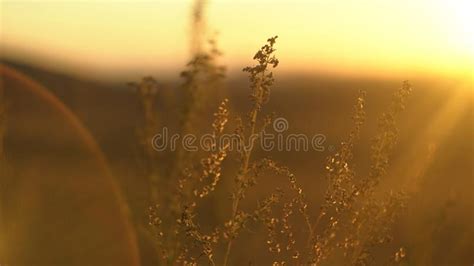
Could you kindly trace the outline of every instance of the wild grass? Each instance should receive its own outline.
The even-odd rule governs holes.
[[[392,240],[391,227],[400,211],[406,205],[407,196],[403,191],[393,192],[381,197],[378,189],[380,181],[386,174],[390,161],[390,156],[397,142],[396,118],[404,108],[412,87],[406,81],[394,94],[392,102],[387,111],[381,115],[377,133],[373,141],[370,158],[371,166],[369,173],[360,174],[355,172],[353,163],[354,149],[365,120],[365,92],[361,91],[354,106],[353,128],[334,154],[329,157],[326,164],[328,186],[319,213],[311,213],[306,193],[288,168],[268,158],[254,158],[254,150],[257,133],[264,131],[272,122],[272,116],[260,117],[263,108],[270,98],[271,87],[274,81],[271,69],[277,67],[279,62],[274,54],[277,37],[269,38],[254,57],[256,65],[242,69],[249,75],[251,108],[246,115],[237,119],[234,131],[238,136],[237,171],[233,179],[227,219],[211,229],[204,230],[200,224],[200,204],[220,187],[223,177],[222,163],[229,155],[228,146],[212,146],[209,153],[201,158],[197,167],[190,161],[183,160],[174,165],[179,177],[175,185],[175,192],[160,192],[170,194],[164,205],[157,201],[149,210],[149,223],[156,238],[156,248],[162,263],[172,265],[177,264],[194,265],[206,263],[213,265],[233,265],[232,254],[236,239],[251,226],[255,227],[257,222],[265,226],[267,235],[266,250],[274,256],[274,265],[298,264],[325,265],[341,264],[364,265],[380,262],[399,262],[406,256],[403,247],[393,251],[393,258],[376,258],[373,250]],[[266,171],[288,179],[288,191],[277,188],[269,197],[260,199],[253,210],[242,209],[241,204],[250,189],[255,189],[258,179]],[[137,86],[144,110],[145,126],[141,137],[150,143],[151,131],[156,128],[156,118],[152,113],[156,82],[149,77]],[[216,140],[226,130],[229,120],[228,100],[224,99],[215,113],[211,134]],[[195,95],[191,91],[209,83],[196,80],[196,75],[213,72],[208,69],[202,72],[195,70],[200,68],[194,62],[187,66],[193,70],[185,75],[185,88],[190,95]],[[181,109],[187,119],[181,128],[182,132],[190,132],[190,127],[183,126],[192,121],[190,111],[195,108],[193,100],[184,102],[194,107]],[[153,151],[144,145],[149,160],[154,160]],[[303,243],[296,243],[305,234],[308,239]],[[299,228],[296,224],[304,224],[306,228]],[[149,185],[156,186],[157,182]]]
[[[156,80],[151,77],[144,77],[140,83],[130,83],[130,86],[135,88],[139,96],[144,122],[144,127],[138,129],[137,132],[139,143],[139,150],[142,174],[147,177],[149,190],[147,195],[151,202],[155,202],[159,201],[159,193],[158,188],[164,184],[160,184],[161,178],[155,162],[159,159],[151,144],[153,137],[159,129],[159,123],[158,118],[155,113],[158,88],[158,84]]]
[[[221,146],[213,145],[208,153],[190,152],[180,149],[173,153],[163,153],[172,160],[161,164],[157,153],[150,145],[154,133],[158,132],[159,119],[155,106],[160,89],[158,83],[151,77],[144,78],[140,83],[132,85],[137,89],[143,112],[143,123],[138,136],[143,156],[144,171],[149,181],[150,207],[148,211],[150,230],[156,240],[155,245],[160,264],[167,265],[183,264],[188,265],[208,264],[215,265],[235,265],[232,254],[239,236],[250,230],[256,235],[258,228],[263,228],[267,237],[262,249],[251,251],[256,253],[267,252],[273,256],[273,265],[341,265],[359,265],[400,263],[406,255],[403,246],[391,252],[391,257],[379,258],[374,250],[379,249],[392,240],[392,224],[406,204],[409,195],[403,191],[391,191],[385,195],[380,188],[380,183],[387,173],[392,153],[397,144],[398,131],[396,124],[397,117],[404,108],[412,86],[406,81],[394,94],[391,104],[379,119],[378,130],[374,137],[369,158],[371,165],[369,173],[356,173],[354,163],[354,149],[366,119],[365,106],[366,93],[361,90],[354,105],[353,126],[346,138],[326,161],[327,190],[316,214],[310,211],[316,209],[309,205],[308,194],[299,184],[289,168],[269,158],[256,158],[254,147],[260,133],[266,130],[273,121],[272,115],[262,116],[262,110],[269,101],[274,78],[272,71],[280,63],[275,55],[277,36],[268,39],[266,44],[259,49],[253,58],[257,64],[242,69],[249,75],[250,109],[244,116],[237,116],[234,130],[228,130],[230,120],[229,99],[223,99],[214,115],[211,136],[216,141],[226,130],[235,133],[238,137],[236,169],[233,179],[229,178],[229,172],[222,169],[224,160],[233,155],[227,145]],[[199,133],[203,104],[213,104],[206,100],[216,96],[225,75],[225,67],[218,65],[217,58],[221,55],[213,39],[208,49],[203,48],[202,42],[205,25],[204,15],[205,1],[197,1],[193,10],[193,56],[181,75],[183,82],[179,89],[180,118],[177,130],[182,134]],[[242,207],[242,202],[250,190],[255,190],[260,176],[270,174],[287,178],[287,188],[275,188],[273,194],[258,200],[250,210]],[[210,226],[201,227],[202,217],[200,211],[211,200],[218,200],[217,196],[211,197],[219,188],[230,194],[225,220],[215,222]],[[227,180],[232,184],[230,191],[221,183]]]
[[[32,81],[7,69],[0,70],[19,80],[23,80],[24,85],[64,115],[99,163],[113,190],[121,215],[122,229],[127,231],[130,251],[133,255],[130,264],[139,264],[134,229],[146,227],[148,236],[152,237],[158,265],[238,265],[246,262],[259,264],[261,259],[274,265],[389,265],[404,264],[409,255],[405,247],[392,244],[397,237],[393,230],[398,217],[408,205],[413,189],[395,188],[388,190],[382,185],[390,173],[393,154],[398,145],[398,119],[405,107],[412,90],[410,83],[406,81],[393,93],[392,99],[378,119],[378,124],[368,153],[359,152],[361,132],[366,129],[366,121],[369,117],[366,112],[367,96],[365,91],[360,91],[354,102],[351,128],[324,163],[325,190],[323,199],[319,200],[315,187],[300,185],[305,181],[283,162],[262,155],[257,144],[261,133],[269,130],[275,119],[267,110],[274,82],[274,70],[279,64],[276,54],[278,36],[271,37],[254,55],[255,64],[242,69],[248,77],[248,112],[234,112],[231,107],[235,99],[223,97],[226,68],[219,64],[220,51],[214,36],[208,42],[205,16],[206,0],[196,0],[192,12],[191,58],[180,74],[181,82],[175,89],[174,99],[166,98],[166,86],[153,77],[146,77],[131,85],[136,91],[142,118],[137,130],[138,162],[141,177],[146,180],[148,190],[143,192],[147,209],[138,211],[146,219],[138,219],[134,228],[128,223],[128,211],[102,153],[92,137],[75,115],[46,89]],[[157,152],[150,143],[166,124],[167,119],[158,110],[161,101],[176,105],[175,130],[182,135],[208,132],[212,139],[209,149],[191,153],[178,144],[176,151]],[[5,164],[4,146],[6,109],[0,86],[0,179],[4,180]],[[237,150],[231,149],[229,144],[218,145],[220,138],[227,133],[234,133],[237,137]],[[210,124],[204,125],[206,109],[215,108]],[[371,167],[362,171],[355,163],[366,161]],[[276,186],[267,177],[286,181]],[[262,242],[257,246],[244,243],[249,240]],[[0,187],[0,197],[7,187],[2,183]],[[6,243],[1,242],[0,253],[5,250]],[[217,215],[209,210],[216,206]],[[0,204],[0,217],[4,214]],[[418,180],[410,180],[412,186]]]

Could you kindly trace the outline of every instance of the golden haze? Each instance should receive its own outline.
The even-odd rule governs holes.
[[[242,1],[218,0],[209,3],[209,26],[217,25],[216,31],[220,32],[218,39],[225,54],[223,63],[229,66],[231,71],[240,71],[240,66],[248,63],[248,56],[258,44],[261,36],[280,35],[279,56],[282,62],[281,72],[326,72],[338,74],[408,77],[419,75],[440,75],[472,78],[472,63],[474,59],[473,18],[468,13],[474,5],[470,0],[447,1],[443,0],[390,1],[386,0],[340,1]],[[58,69],[69,71],[80,69],[86,74],[113,76],[119,72],[140,74],[151,71],[158,71],[168,74],[175,73],[186,61],[188,53],[188,20],[190,1],[101,1],[1,1],[1,47],[5,55],[16,56],[27,54],[29,58]]]

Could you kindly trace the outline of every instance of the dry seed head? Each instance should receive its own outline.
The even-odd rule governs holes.
[[[228,99],[224,99],[221,103],[219,107],[217,112],[215,113],[214,114],[215,119],[212,125],[214,132],[215,135],[220,135],[223,131],[225,126],[228,121],[229,113],[227,105],[228,103]]]
[[[406,252],[404,248],[402,247],[400,247],[398,251],[395,254],[395,262],[400,262],[405,259],[406,255]]]
[[[267,43],[255,54],[254,59],[259,63],[252,67],[247,67],[243,69],[244,72],[248,72],[251,85],[252,92],[250,96],[254,106],[249,114],[251,126],[256,122],[253,118],[256,112],[260,111],[263,104],[269,100],[270,92],[270,88],[273,84],[274,80],[272,72],[270,73],[268,69],[270,65],[274,69],[279,63],[278,59],[272,54],[275,52],[274,46],[277,36],[267,39]]]

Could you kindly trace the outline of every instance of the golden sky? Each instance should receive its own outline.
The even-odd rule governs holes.
[[[249,63],[254,53],[270,36],[279,35],[277,46],[281,65],[279,71],[305,73],[322,72],[369,76],[397,76],[410,78],[416,75],[472,76],[474,57],[474,0],[313,0],[309,1],[289,0],[215,0],[208,3],[208,23],[212,33],[217,30],[219,46],[225,52],[221,62],[229,66],[230,71],[237,71]],[[170,74],[176,75],[189,56],[189,43],[191,0],[139,1],[98,0],[94,1],[60,0],[42,1],[0,0],[0,43],[3,53],[22,57],[67,72],[78,71],[86,74],[115,77],[122,73],[163,75]]]

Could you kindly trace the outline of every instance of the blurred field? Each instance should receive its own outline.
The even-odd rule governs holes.
[[[61,117],[14,82],[4,78],[2,84],[8,109],[5,149],[9,173],[2,182],[0,195],[2,224],[0,254],[12,265],[120,265],[129,254],[123,240],[125,235],[117,221],[120,217],[108,183],[98,173],[96,163]],[[464,84],[456,80],[428,78],[422,80],[411,80],[415,90],[399,120],[400,142],[395,151],[389,173],[383,185],[385,190],[396,189],[408,179],[421,175],[416,192],[394,227],[396,239],[392,245],[394,249],[399,246],[405,247],[407,255],[406,265],[469,265],[474,262],[473,193],[473,137],[472,83]],[[73,111],[92,133],[107,156],[114,176],[131,210],[139,241],[142,265],[154,264],[153,243],[139,225],[146,221],[147,197],[147,180],[141,176],[137,161],[136,128],[142,123],[139,104],[136,93],[124,84],[103,83],[79,79],[11,62],[3,62],[28,75],[47,87]],[[353,105],[359,89],[367,90],[367,121],[355,150],[357,170],[362,172],[368,169],[370,140],[376,129],[377,118],[390,101],[391,93],[401,85],[399,80],[360,80],[334,76],[278,76],[267,109],[290,121],[289,132],[310,134],[319,133],[327,136],[326,146],[337,146],[350,129]],[[270,156],[277,161],[282,161],[294,172],[306,192],[315,212],[322,200],[325,187],[324,169],[328,152],[259,152],[258,156]],[[238,248],[233,251],[237,264],[268,265],[268,255],[248,252],[262,245],[265,237],[257,232],[246,232]],[[244,76],[232,76],[226,81],[223,95],[231,99],[231,115],[247,110],[247,82]],[[229,215],[225,205],[229,204],[228,196],[219,192],[211,208],[207,208],[202,219],[203,224],[212,224]],[[163,117],[162,123],[172,127],[176,121],[176,106],[170,106],[163,100],[158,107],[159,117]],[[220,101],[216,97],[209,100],[211,104],[202,116],[203,127],[210,125],[212,114]],[[261,186],[258,195],[251,192],[243,205],[272,190],[271,186]],[[171,77],[166,77],[170,82],[163,84],[163,93],[174,98],[172,88],[176,81]],[[270,180],[271,176],[266,176],[258,182],[284,186],[284,180]],[[224,178],[224,186],[233,178]]]

